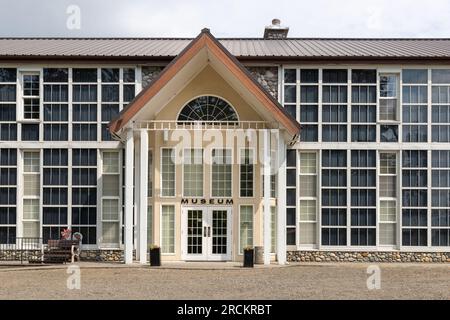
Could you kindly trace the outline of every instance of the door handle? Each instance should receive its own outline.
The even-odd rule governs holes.
[[[208,226],[208,237],[211,237],[211,228],[212,227]]]
[[[207,237],[207,228],[208,227],[204,226],[204,237]]]

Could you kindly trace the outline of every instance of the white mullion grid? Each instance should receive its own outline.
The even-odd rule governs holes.
[[[403,143],[403,69],[401,69],[399,73],[398,88],[398,100],[399,98],[398,105],[397,105],[399,113],[398,117],[399,121],[398,130],[398,141],[399,143]],[[400,162],[400,173],[402,166],[402,162]]]
[[[101,72],[102,68],[98,68],[98,109],[98,114],[97,112],[98,117],[97,122],[98,126],[97,130],[98,140],[100,142],[102,141],[103,125],[108,124],[110,121],[102,121],[102,113],[104,105],[117,105],[120,113],[123,108],[123,68],[115,67],[111,67],[111,69],[119,69],[119,82],[103,82],[101,76]],[[103,100],[102,93],[102,85],[111,85],[118,86],[119,94],[119,101],[110,101],[108,102]]]
[[[239,198],[250,198],[255,197],[255,173],[256,175],[255,166],[255,153],[254,148],[250,147],[245,147],[237,149],[239,150],[239,154],[237,156],[239,170],[238,168],[239,177],[238,179],[239,193]],[[241,182],[243,181],[242,176],[242,165],[251,166],[253,175],[252,184],[252,196],[242,196],[241,193]],[[246,159],[245,154],[248,150],[248,154],[249,164],[245,164]],[[248,171],[245,176],[245,181],[247,181]]]
[[[295,149],[288,149],[287,152],[290,150],[295,153],[296,161],[295,166],[289,166],[286,162],[286,173],[290,169],[296,169],[296,177],[295,181],[296,185],[292,187],[286,185],[286,189],[289,190],[295,189],[295,205],[293,206],[287,204],[287,198],[283,200],[286,202],[286,216],[287,214],[287,210],[294,208],[295,210],[295,221],[293,226],[291,225],[288,226],[286,222],[286,235],[288,229],[295,229],[295,244],[287,244],[288,247],[294,247],[299,248],[299,230],[298,226],[299,204],[299,173],[299,150]],[[265,183],[262,183],[263,188]]]
[[[16,172],[16,185],[17,183],[16,192],[16,237],[23,237],[23,229],[24,231],[23,224],[24,219],[23,212],[24,212],[23,199],[25,198],[24,193],[24,177],[23,162],[24,164],[23,157],[23,150],[17,149],[17,158],[16,163],[17,167]]]
[[[431,223],[432,201],[432,151],[427,149],[427,190],[427,243],[427,247],[431,247],[431,238],[432,240],[431,233]],[[429,117],[428,121],[432,120]],[[429,111],[432,108],[428,108]],[[427,137],[430,139],[430,136]],[[428,127],[430,128],[430,124]],[[429,74],[431,73],[430,71]]]
[[[153,198],[153,197],[155,190],[155,183],[154,179],[155,175],[154,170],[155,163],[154,159],[155,153],[154,155],[153,149],[149,143],[148,154],[148,191],[147,198]]]
[[[102,83],[101,72],[101,68],[97,68],[97,105],[97,134],[97,141],[100,142],[102,141],[102,118],[101,120],[103,102],[102,99]]]
[[[320,133],[319,125],[321,117],[319,110],[319,105],[321,102],[321,96],[320,98],[321,93],[319,81],[319,77],[317,83],[301,83],[301,70],[319,70],[314,68],[312,69],[303,69],[297,68],[297,80],[298,92],[297,90],[298,97],[297,101],[299,102],[297,107],[298,111],[298,118],[297,120],[300,124],[301,120],[301,112],[302,106],[315,106],[317,110],[318,116],[317,121],[313,122],[306,122],[307,125],[312,125],[316,126],[317,130],[317,141],[319,141],[319,131]],[[317,88],[317,92],[318,96],[316,102],[305,102],[301,100],[301,91],[302,87],[313,87]]]
[[[17,137],[16,141],[22,141],[22,122],[24,119],[24,114],[23,97],[22,99],[23,93],[23,89],[22,72],[20,72],[18,67],[17,71],[16,86],[16,118],[17,128],[16,137]]]
[[[67,141],[72,141],[72,105],[72,68],[68,68],[68,82],[43,82],[43,87],[50,84],[53,92],[53,86],[60,86],[67,85],[68,89],[67,91],[68,97],[67,102],[59,100],[57,101],[44,101],[44,88],[42,94],[42,120],[40,124],[40,132],[43,133],[39,135],[39,142],[45,142],[44,136],[45,134],[44,130],[46,124],[51,125],[52,131],[54,130],[53,125],[67,125]],[[58,104],[61,111],[61,105],[66,105],[67,103],[68,121],[57,120],[59,121],[51,120],[44,120],[44,105],[49,105],[53,106]],[[46,141],[51,141],[50,139]]]
[[[300,124],[300,112],[301,112],[300,108],[301,103],[300,90],[301,83],[300,76],[300,70],[299,68],[295,68],[296,72],[296,119]]]
[[[40,175],[40,180],[39,184],[40,190],[39,211],[39,236],[42,240],[43,238],[43,188],[44,181],[43,178],[43,161],[44,153],[42,147],[39,151],[40,160],[39,163],[40,167],[39,171]]]
[[[125,198],[124,189],[125,189],[124,182],[125,177],[124,176],[124,168],[125,162],[124,155],[125,157],[125,152],[123,152],[123,149],[119,149],[118,151],[117,149],[118,154],[119,186],[119,195],[118,199],[119,203],[118,209],[119,209],[118,217],[119,229],[119,239],[118,244],[121,249],[125,248],[122,242],[122,238],[124,237],[123,233],[124,219],[124,210],[125,210],[123,202],[124,196]]]
[[[295,199],[295,223],[294,221],[295,229],[295,245],[298,249],[300,246],[300,228],[299,224],[300,220],[300,169],[300,150],[295,150],[296,163],[295,163],[295,175],[296,173],[295,185],[294,187],[286,188],[289,189],[296,188]],[[294,167],[288,167],[286,164],[286,178],[287,176],[287,169],[291,169],[294,168]],[[286,203],[286,207],[288,207],[287,205]],[[292,226],[289,227],[292,228]],[[287,200],[286,198],[285,201]]]
[[[43,75],[39,77],[39,90],[40,94],[39,105],[39,112],[40,110],[39,119],[39,125],[38,123],[39,128],[38,141],[43,141],[44,131],[43,131],[44,111],[44,68],[40,68],[40,75]]]
[[[42,173],[45,168],[54,169],[67,169],[67,177],[68,181],[66,185],[42,185],[42,189],[46,188],[47,189],[67,189],[67,205],[61,204],[48,204],[44,206],[47,208],[58,208],[58,216],[60,219],[61,213],[60,209],[65,206],[67,209],[67,228],[70,228],[70,216],[71,192],[69,186],[71,174],[69,171],[70,157],[70,149],[46,149],[49,150],[57,150],[61,156],[61,150],[67,150],[68,158],[68,165],[61,165],[60,163],[57,165],[42,165]],[[44,224],[42,219],[42,230],[44,227],[51,228],[58,228],[58,230],[65,225],[59,224]],[[60,192],[58,196],[60,198]]]
[[[297,207],[297,219],[296,223],[298,230],[298,247],[299,249],[303,247],[313,248],[317,246],[317,232],[316,235],[316,240],[315,238],[316,243],[310,244],[300,244],[300,224],[316,224],[316,229],[317,231],[318,199],[318,195],[319,191],[317,187],[318,185],[317,159],[318,159],[316,151],[298,150],[297,155],[299,159],[297,162],[297,175],[301,181],[301,176],[306,176],[315,177],[316,185],[315,192],[315,196],[301,196],[301,194],[298,195],[298,201],[296,201]],[[315,220],[302,220],[301,217],[301,204],[300,206],[301,201],[315,201]],[[301,173],[301,154],[313,154],[315,158],[315,173]]]
[[[398,153],[395,151],[386,151],[378,150],[377,155],[377,181],[378,179],[377,197],[377,247],[382,246],[384,247],[389,246],[393,247],[398,245],[398,238],[399,230],[398,232],[399,210],[399,199],[402,198],[398,195],[401,193],[400,186],[401,186],[398,171],[399,173],[398,158]],[[391,245],[381,245],[379,236],[380,232],[380,226],[384,224],[394,224],[396,233],[394,239],[396,243]],[[395,177],[395,197],[387,197],[381,196],[380,192],[381,186],[381,177],[386,177]],[[381,221],[381,201],[395,201],[395,221]],[[395,155],[395,173],[381,173],[381,154],[391,154]]]
[[[9,200],[10,189],[12,188],[16,188],[16,203],[14,204],[4,204],[0,205],[1,208],[8,208],[8,221],[9,219],[9,208],[16,208],[16,219],[15,224],[0,224],[0,227],[13,228],[15,228],[16,232],[16,236],[17,238],[18,224],[19,226],[18,220],[17,205],[19,200],[18,195],[18,186],[9,184],[8,180],[8,184],[0,184],[1,189],[2,188],[7,188],[8,190],[8,198]],[[19,150],[17,149],[9,149],[15,151],[16,155],[16,164],[14,165],[1,165],[0,163],[0,169],[16,169],[16,183],[18,178],[17,176],[18,172]],[[10,172],[8,172],[8,179],[9,181]],[[9,157],[12,151],[8,151]]]
[[[322,98],[323,92],[323,69],[319,67],[318,72],[318,143],[322,143],[322,129],[323,125],[322,118],[322,110],[323,96]]]
[[[101,79],[101,68],[87,68],[90,69],[95,69],[97,74],[97,78],[96,82],[76,82],[72,85],[89,86],[89,93],[91,88],[94,84],[97,88],[97,97],[96,102],[90,101],[80,101],[74,103],[79,105],[81,109],[89,107],[89,109],[91,105],[97,105],[97,116],[98,114],[98,107],[101,95],[101,85],[98,84]],[[98,141],[98,118],[95,122],[90,120],[86,121],[75,121],[71,119],[69,127],[73,127],[76,125],[80,125],[87,124],[88,128],[89,136],[91,130],[90,125],[96,124],[97,139],[94,141]],[[71,130],[72,137],[68,140],[73,142],[73,130]],[[86,141],[80,139],[79,141]],[[72,106],[73,108],[73,103]]]
[[[361,152],[364,152],[368,155],[370,151],[374,151],[375,155],[375,167],[366,166],[359,166],[361,165],[353,166],[351,164],[351,157],[350,160],[351,169],[358,170],[358,175],[360,170],[364,170],[369,171],[375,170],[375,186],[350,186],[350,197],[352,190],[358,190],[358,199],[360,195],[359,191],[364,190],[375,190],[376,195],[375,200],[375,207],[368,204],[365,206],[357,206],[353,207],[351,203],[349,203],[350,209],[354,208],[357,209],[365,209],[369,210],[374,209],[375,211],[375,226],[365,225],[360,225],[352,226],[350,221],[350,229],[375,229],[375,234],[377,234],[378,225],[377,220],[377,214],[378,202],[377,200],[378,196],[378,192],[380,188],[380,184],[377,184],[378,169],[377,160],[377,154],[376,150],[352,150],[349,152],[358,152],[358,163],[360,159]],[[360,246],[369,247],[376,247],[378,243],[376,236],[374,245],[360,245],[360,244],[353,246],[351,244],[351,238],[350,241],[350,246],[355,247],[362,247]],[[350,181],[351,179],[351,170],[350,172]],[[350,211],[350,218],[351,220],[351,209]],[[359,211],[358,216],[359,218]],[[369,159],[369,157],[366,158]],[[367,211],[366,214],[367,217]]]
[[[331,116],[334,107],[337,111],[338,120],[335,121],[323,122],[323,116],[319,120],[322,125],[321,132],[324,126],[330,126],[328,127],[336,126],[338,129],[337,133],[338,137],[338,142],[342,142],[347,143],[351,140],[351,95],[351,74],[350,69],[334,69],[337,70],[347,70],[347,82],[343,83],[323,83],[323,78],[321,86],[323,93],[323,85],[331,88],[336,87],[337,89],[337,102],[332,102],[332,101],[324,103],[322,98],[320,101],[320,105],[322,109],[324,104],[331,107],[330,110],[330,114]],[[346,102],[340,102],[341,97],[341,93],[340,89],[345,86],[347,90],[347,97]],[[346,106],[346,120],[344,123],[340,117],[340,106]],[[346,141],[339,141],[339,134],[342,130],[342,126],[346,126]],[[332,143],[336,141],[326,141],[329,143]],[[323,68],[321,74],[323,77]],[[323,136],[322,134],[321,139],[323,140]]]
[[[21,120],[23,120],[23,103],[21,102],[22,96],[22,88],[21,73],[17,67],[16,70],[16,81],[14,82],[3,82],[0,84],[5,85],[15,85],[16,91],[16,98],[14,102],[6,102],[4,101],[0,102],[2,104],[15,104],[16,106],[16,121],[12,122],[17,124],[17,141],[21,141]]]
[[[159,176],[160,186],[160,192],[159,196],[162,198],[174,198],[176,194],[176,176],[177,170],[176,165],[176,161],[165,164],[164,159],[164,150],[171,150],[172,157],[174,157],[174,153],[176,152],[175,148],[169,147],[161,147],[160,150],[160,172]],[[171,166],[173,165],[175,167],[173,168],[174,174],[174,182],[173,180],[174,190],[173,195],[164,195],[163,192],[164,189],[169,189],[168,187],[163,185],[167,184],[172,183],[171,180],[166,180],[168,181],[163,180],[163,174],[166,168],[165,167]],[[210,174],[212,175],[212,169]]]
[[[209,187],[210,189],[211,198],[232,197],[233,195],[233,167],[232,165],[234,157],[234,153],[232,148],[223,147],[225,148],[215,148],[211,149],[211,156],[210,185]],[[214,179],[214,173],[213,166],[222,166],[223,170],[220,178],[224,178],[222,179],[217,191],[224,194],[220,195],[213,196],[214,189],[212,183]],[[228,166],[231,173],[230,176],[230,196],[224,195],[227,190],[226,185],[227,180],[225,180],[228,171],[226,169]],[[214,159],[218,157],[216,156],[220,156],[222,163],[215,163]],[[219,150],[220,154],[215,153]],[[176,181],[175,183],[175,189],[176,187]],[[214,158],[214,153],[216,155]],[[271,186],[269,184],[269,189]]]
[[[435,84],[431,83],[432,70],[429,70],[429,83],[430,85],[429,90],[428,121],[429,119],[428,126],[429,124],[428,132],[432,143],[432,130],[434,125],[438,130],[439,143],[441,139],[440,130],[441,127],[446,127],[448,136],[447,138],[450,139],[450,131],[449,133],[450,125],[450,121],[448,118],[446,122],[443,122],[440,116],[440,109],[438,112],[438,122],[433,122],[432,119],[433,114],[431,109],[435,106],[440,108],[447,107],[447,111],[449,111],[450,102],[448,96],[446,101],[441,101],[440,96],[441,89],[445,89],[449,94],[450,83],[443,83]],[[432,98],[432,88],[439,88],[438,97],[438,101],[433,103]],[[450,142],[448,140],[441,142]]]
[[[346,233],[347,237],[346,242],[346,247],[349,248],[351,247],[351,189],[352,191],[351,184],[351,154],[352,150],[350,149],[351,150],[346,150],[347,157],[346,170],[346,197],[347,195],[346,210],[347,214]]]
[[[409,92],[409,102],[404,104],[402,100],[402,112],[405,105],[409,106],[410,114],[414,111],[418,113],[418,117],[421,113],[417,111],[420,110],[420,107],[427,106],[427,122],[411,122],[403,122],[402,118],[402,125],[406,125],[410,130],[412,126],[418,127],[418,131],[420,127],[426,126],[427,137],[426,141],[420,141],[420,133],[418,136],[418,141],[403,141],[403,135],[401,138],[401,142],[406,143],[431,143],[430,130],[430,109],[431,111],[430,104],[430,92],[429,84],[417,83],[407,83],[402,85],[401,91],[403,91],[403,87],[409,88],[411,89],[415,87],[418,89],[422,87],[427,87],[427,102],[423,103],[418,101],[413,103],[411,101],[412,94],[413,93]]]
[[[449,160],[448,156],[450,153],[450,151],[446,150],[433,150],[437,152],[438,160],[438,166],[431,168],[439,172],[438,177],[439,182],[437,187],[432,187],[432,190],[439,191],[443,190],[449,192],[450,190],[449,184],[447,180],[447,186],[441,186],[441,178],[440,173],[443,172],[449,173],[450,169],[450,165],[448,161]],[[449,230],[450,233],[450,225],[442,225],[439,216],[439,224],[433,227],[431,221],[429,221],[430,231],[435,230]],[[439,207],[434,207],[432,206],[431,210],[438,210],[438,212],[441,210],[445,210],[447,215],[449,210],[450,210],[448,206],[441,206],[440,201],[440,193],[439,196]],[[447,155],[447,162],[445,166],[441,166],[441,158],[443,153]],[[432,185],[432,181],[430,181],[429,185]],[[432,240],[432,236],[430,236],[431,240]],[[431,242],[430,246],[432,246],[432,242]],[[440,234],[439,237],[440,239]]]
[[[379,117],[380,113],[380,76],[378,68],[376,68],[376,80],[375,78],[376,84],[375,100],[376,116],[375,120],[376,124],[376,143],[380,143],[381,139],[381,131],[379,123],[380,121]],[[378,176],[378,160],[379,156],[377,151],[377,178]],[[377,224],[377,247],[378,245],[378,222]],[[378,192],[377,194],[377,204],[378,202]],[[378,220],[378,215],[379,213],[377,211],[377,218]]]
[[[396,168],[397,179],[396,180],[397,184],[396,189],[397,193],[396,212],[396,217],[397,225],[395,229],[397,234],[396,235],[396,244],[398,249],[401,250],[402,242],[402,195],[403,197],[402,188],[402,150],[397,151]]]
[[[73,158],[72,160],[71,171],[73,174],[73,169],[96,169],[97,167],[97,161],[96,165],[80,165],[82,164],[77,165],[73,165]],[[98,206],[96,205],[87,204],[83,205],[79,204],[75,204],[71,206],[73,207],[71,208],[88,208],[88,216],[92,215],[91,214],[91,210],[89,209],[95,208]],[[90,185],[81,185],[72,183],[70,184],[73,189],[73,187],[81,189],[89,189],[89,193],[92,189],[97,189],[97,186]],[[85,227],[87,228],[91,228],[95,226],[89,223],[87,224],[78,223],[74,225],[80,228]],[[77,149],[80,150],[87,150],[88,154],[88,160],[90,155],[89,153],[92,148],[87,148],[89,149]],[[72,158],[73,156],[73,148],[72,150]],[[86,244],[89,245],[96,245],[94,244]],[[96,160],[97,160],[97,152],[96,154]],[[73,177],[71,174],[72,180],[73,181]],[[89,174],[91,173],[88,170]],[[82,157],[81,154],[80,157]],[[71,221],[72,223],[72,218]],[[73,225],[72,226],[73,229]]]
[[[277,93],[277,100],[278,102],[282,102],[283,101],[282,98],[283,77],[284,73],[284,66],[282,65],[278,65],[277,68],[278,72],[277,87],[278,88]],[[141,69],[143,68],[139,67],[140,70],[143,70]]]
[[[141,89],[141,82],[137,79],[140,79],[141,75],[141,68],[139,67],[126,67],[124,68],[120,68],[120,88],[120,100],[123,105],[122,109],[126,107],[125,104],[127,105],[131,102],[132,98],[130,101],[125,101],[125,97],[124,90],[125,86],[127,85],[131,86],[132,84],[134,87],[134,96],[137,96]],[[123,75],[124,75],[124,70],[126,69],[130,69],[134,71],[134,75],[135,79],[133,82],[126,82]]]
[[[19,77],[18,81],[17,94],[16,92],[17,98],[17,106],[16,110],[21,115],[17,118],[21,121],[28,123],[39,123],[41,116],[41,101],[42,85],[41,87],[42,81],[41,74],[42,68],[37,69],[33,69],[29,70],[25,69],[23,70],[19,70],[18,77]],[[34,76],[38,76],[39,86],[39,95],[25,95],[24,77],[29,75]],[[39,99],[39,119],[25,118],[25,99],[29,99],[33,100],[35,99]]]
[[[113,223],[117,224],[118,232],[118,243],[112,243],[106,242],[103,238],[103,232],[100,236],[102,240],[97,245],[107,248],[117,247],[122,248],[122,226],[123,222],[122,216],[123,212],[122,197],[122,171],[121,150],[102,150],[101,163],[100,167],[101,171],[99,169],[98,176],[100,173],[102,177],[107,176],[119,176],[118,196],[109,196],[103,195],[103,185],[100,186],[101,191],[100,212],[98,213],[100,216],[98,220],[100,219],[102,226],[102,233],[103,231],[103,223]],[[103,201],[106,200],[116,200],[118,212],[117,213],[117,219],[113,220],[109,219],[104,219],[103,214],[104,210]],[[117,157],[117,172],[104,172],[104,155],[108,152],[115,153]]]
[[[376,156],[375,163],[375,171],[376,169],[375,175],[376,187],[375,191],[376,195],[374,196],[376,197],[375,216],[376,221],[375,222],[375,246],[378,248],[380,244],[380,202],[381,204],[380,195],[380,190],[381,186],[380,179],[381,181],[380,164],[380,151],[376,149],[375,154],[375,158]],[[378,139],[378,132],[377,135],[377,142],[379,142]]]
[[[378,109],[377,116],[377,123],[380,123],[382,125],[401,125],[401,111],[400,106],[402,102],[401,97],[401,71],[399,70],[380,71],[380,69],[377,69],[377,80],[376,78],[377,84],[377,111]],[[396,88],[395,96],[393,97],[387,96],[389,97],[382,97],[380,93],[381,89],[381,85],[380,78],[384,75],[390,75],[395,76],[397,80],[395,84]],[[388,101],[390,100],[396,100],[396,105],[395,114],[396,116],[394,120],[389,120],[381,119],[380,115],[380,111],[381,101]]]
[[[68,79],[68,124],[67,122],[68,128],[68,141],[73,141],[73,129],[72,131],[73,123],[73,68],[69,68],[68,73],[69,78]]]
[[[282,105],[285,110],[287,106],[295,106],[296,114],[296,118],[298,122],[299,120],[299,77],[299,72],[298,68],[292,67],[285,68],[283,67],[281,84],[282,82],[281,88],[282,86],[281,98],[280,100]],[[285,102],[285,87],[288,86],[295,86],[295,93],[296,97],[295,102]],[[285,81],[285,77],[284,75],[286,70],[295,70],[296,72],[296,82],[294,83],[286,83]]]
[[[351,150],[345,150],[346,158],[346,162],[345,166],[325,166],[325,167],[321,165],[320,176],[319,180],[323,180],[322,179],[323,170],[345,170],[346,174],[346,186],[323,186],[320,182],[321,186],[320,192],[322,195],[323,189],[334,190],[346,190],[346,206],[334,205],[323,206],[320,204],[320,215],[322,215],[322,209],[334,209],[338,211],[344,209],[346,210],[346,225],[342,226],[338,224],[336,225],[332,225],[322,226],[322,217],[320,220],[320,234],[322,233],[322,229],[346,229],[346,234],[347,240],[345,245],[338,244],[336,245],[322,245],[322,238],[320,244],[319,249],[328,248],[332,248],[333,250],[337,250],[340,248],[349,248],[348,242],[349,224],[348,214],[349,208],[350,195],[349,190],[350,186],[349,163],[350,160],[348,155]],[[324,151],[344,151],[341,149],[327,149],[325,150],[321,150],[322,154],[320,161],[322,161]],[[322,197],[320,195],[320,202]]]
[[[432,143],[432,70],[428,68],[427,73],[427,139],[428,143]],[[428,160],[431,160],[430,156]]]
[[[370,126],[375,128],[375,141],[360,141],[363,143],[371,142],[375,142],[380,143],[379,132],[379,126],[377,126],[378,109],[377,105],[378,85],[379,81],[377,76],[376,78],[376,83],[355,83],[351,82],[350,89],[351,95],[348,97],[350,105],[350,111],[348,115],[348,119],[351,123],[351,126],[355,125],[358,126],[366,126],[366,136],[369,137]],[[363,102],[359,101],[355,103],[353,100],[352,92],[354,87],[358,89],[358,93],[361,94],[361,87],[368,88],[375,87],[376,93],[375,99],[375,103],[371,102]],[[363,123],[362,121],[354,122],[352,121],[353,109],[354,106],[358,107],[358,119],[360,116],[360,107],[364,106],[367,107],[367,115],[369,112],[370,108],[375,107],[375,115],[376,113],[375,121],[371,122],[367,122],[365,118]],[[352,129],[350,129],[350,142],[352,142]],[[366,101],[369,101],[368,96]],[[366,70],[372,70],[371,68]]]
[[[346,69],[347,73],[347,104],[347,138],[346,142],[351,142],[352,134],[352,123],[351,119],[352,111],[351,112],[352,104],[352,70],[353,69],[350,68]],[[339,91],[339,97],[340,95],[340,89]]]
[[[96,149],[97,167],[97,214],[96,219],[97,235],[96,239],[97,247],[101,248],[102,244],[103,227],[102,218],[102,211],[103,207],[102,198],[103,191],[102,180],[103,168],[102,153],[102,149]],[[119,185],[121,188],[120,178],[119,180]]]
[[[317,220],[316,233],[317,248],[320,250],[322,247],[322,231],[321,233],[322,227],[322,150],[319,149],[317,152],[317,162],[318,162],[316,167],[317,173],[318,186],[317,189],[317,209],[316,211],[318,215]],[[320,80],[320,75],[319,78]]]
[[[41,230],[41,220],[40,215],[41,217],[42,182],[41,184],[42,177],[41,170],[42,172],[41,157],[41,150],[22,150],[19,152],[20,158],[20,162],[18,162],[18,179],[21,178],[21,184],[18,180],[18,186],[22,186],[22,191],[25,190],[23,189],[25,178],[25,176],[39,176],[39,194],[34,196],[26,195],[22,192],[22,196],[19,199],[22,200],[17,203],[20,204],[20,210],[18,210],[18,214],[20,214],[20,218],[18,217],[18,221],[20,221],[23,229],[25,222],[32,222],[38,224],[38,230]],[[26,219],[23,214],[24,212],[24,200],[38,200],[38,219]],[[25,172],[25,153],[34,153],[38,155],[39,159],[39,172]],[[41,231],[39,231],[38,237],[41,237]]]
[[[41,112],[39,112],[39,117],[38,119],[29,118],[25,118],[25,99],[39,99],[39,111],[41,110],[41,101],[42,103],[41,96],[42,89],[41,87],[42,81],[41,72],[42,68],[39,69],[34,71],[30,71],[24,70],[20,72],[21,94],[20,105],[23,107],[21,108],[22,114],[22,120],[27,122],[30,123],[38,123],[41,118]],[[36,75],[38,76],[39,86],[38,84],[39,90],[39,95],[25,95],[25,91],[24,93],[25,88],[23,84],[24,82],[24,76],[28,76],[26,75]]]
[[[421,210],[425,209],[427,212],[427,225],[428,223],[428,208],[430,199],[429,198],[429,192],[430,186],[424,187],[405,187],[402,182],[401,192],[401,196],[400,200],[401,204],[400,210],[406,209],[407,210]],[[410,206],[408,203],[408,206],[403,206],[403,190],[427,190],[427,207],[419,206]],[[410,157],[412,151],[418,152],[418,161],[419,163],[417,167],[403,167],[403,162],[401,162],[401,174],[403,177],[403,169],[408,170],[412,170],[416,171],[427,170],[427,179],[429,179],[428,174],[429,170],[428,167],[430,159],[428,157],[428,150],[425,150],[427,157],[427,167],[418,166],[420,165],[420,150],[414,150],[410,149],[405,151],[410,152]],[[402,218],[403,213],[400,213],[401,229],[401,234],[404,229],[410,229],[423,230],[423,229],[427,230],[427,238],[428,236],[428,226],[425,227],[417,225],[418,226],[407,226],[403,227]],[[403,246],[403,238],[399,248],[401,249],[406,248],[410,250],[414,248],[424,248],[424,246],[414,246],[416,245]],[[426,247],[428,246],[428,238]],[[429,185],[430,180],[427,184]]]
[[[68,194],[67,199],[68,197],[67,212],[67,224],[69,229],[72,230],[72,194],[73,190],[72,177],[72,163],[73,149],[69,147],[68,152],[68,164],[67,169],[68,181],[67,190]]]

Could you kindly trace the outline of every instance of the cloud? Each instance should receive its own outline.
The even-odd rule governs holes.
[[[130,0],[126,1],[114,0],[39,0],[39,6],[35,0],[0,0],[2,15],[0,22],[0,36],[84,36],[193,37],[197,35],[203,27],[209,27],[217,37],[261,37],[265,26],[275,17],[281,19],[282,24],[290,26],[290,36],[298,37],[449,37],[450,23],[448,16],[450,9],[450,0],[432,0],[425,6],[423,0],[297,0],[188,0]],[[81,10],[81,30],[66,29],[66,8],[72,4],[78,5]]]

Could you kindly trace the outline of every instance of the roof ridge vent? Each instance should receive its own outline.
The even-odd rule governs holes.
[[[274,18],[271,25],[270,26],[266,26],[264,32],[264,39],[283,39],[287,38],[289,27],[282,26],[281,23],[280,19]]]

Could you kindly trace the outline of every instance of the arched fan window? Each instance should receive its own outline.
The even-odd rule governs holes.
[[[234,122],[238,121],[238,117],[233,107],[223,100],[217,97],[213,96],[202,96],[192,100],[184,106],[180,113],[178,117],[178,121],[184,121],[188,122],[193,121],[213,121]]]

